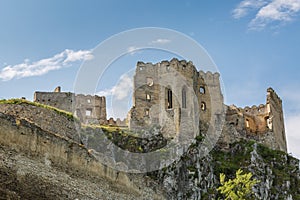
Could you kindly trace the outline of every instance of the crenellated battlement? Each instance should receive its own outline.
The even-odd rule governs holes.
[[[176,59],[178,58],[173,58],[173,59],[169,61],[165,60],[157,63],[153,63],[149,62],[145,63],[141,61],[138,61],[136,67],[136,74],[140,75],[141,74],[150,75],[154,74],[154,75],[169,73],[171,69],[181,74],[187,78],[193,77],[193,79],[198,79],[203,82],[205,82],[205,85],[218,86],[220,85],[220,74],[217,72],[213,72],[209,71],[205,72],[201,70],[197,72],[197,68],[194,65],[192,61],[180,60]]]

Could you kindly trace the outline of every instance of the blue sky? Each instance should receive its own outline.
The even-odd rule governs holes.
[[[222,1],[218,0],[202,1],[191,0],[185,1],[136,0],[120,1],[113,0],[101,1],[60,1],[56,0],[48,1],[29,0],[25,1],[0,0],[0,98],[6,98],[25,97],[32,101],[34,91],[52,91],[56,86],[60,85],[64,91],[72,91],[74,82],[78,71],[83,61],[93,59],[92,51],[97,45],[113,35],[133,28],[150,27],[158,27],[172,29],[187,35],[203,46],[210,55],[218,67],[225,87],[225,104],[234,104],[241,107],[265,103],[266,89],[271,85],[283,100],[284,104],[286,131],[288,138],[289,151],[300,158],[300,135],[297,125],[300,121],[300,70],[299,66],[300,48],[300,0],[236,0]],[[117,88],[127,80],[124,74],[133,69],[136,61],[140,59],[153,62],[174,57],[170,53],[155,51],[144,51],[136,54],[130,53],[113,63],[106,77],[113,77],[108,74],[115,74],[117,78],[107,78],[100,81],[98,90],[105,94],[126,88]],[[123,72],[118,74],[120,65],[124,65]],[[123,74],[123,79],[117,79]]]

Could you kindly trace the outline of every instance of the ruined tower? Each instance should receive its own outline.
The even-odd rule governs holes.
[[[197,70],[191,61],[179,60],[174,58],[170,61],[164,61],[155,64],[149,63],[138,62],[136,68],[134,80],[133,106],[129,113],[128,120],[130,129],[144,128],[153,125],[160,125],[167,136],[172,137],[182,131],[187,130],[196,124],[198,126],[200,122],[210,122],[212,114],[215,115],[218,108],[220,113],[223,106],[223,97],[221,93],[219,78],[219,73],[213,73],[209,72],[205,73]],[[213,106],[215,110],[211,110]]]
[[[267,91],[266,103],[258,106],[247,107],[243,108],[238,108],[234,105],[228,106],[226,118],[227,126],[224,130],[223,136],[223,140],[228,143],[241,139],[252,139],[258,141],[263,144],[273,149],[281,150],[287,152],[287,147],[283,115],[282,101],[275,92],[272,88],[268,88]],[[237,131],[240,135],[230,135],[230,127]]]
[[[106,107],[106,100],[104,96],[100,96],[84,95],[80,94],[76,95],[74,93],[66,92],[61,92],[61,88],[57,87],[53,92],[34,92],[34,102],[36,102],[54,107],[63,110],[67,111],[72,113],[79,118],[82,123],[87,124],[107,124]]]

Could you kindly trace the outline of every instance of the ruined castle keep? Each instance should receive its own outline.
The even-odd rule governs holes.
[[[212,107],[220,114],[223,104],[223,97],[221,93],[219,79],[219,73],[214,73],[209,72],[205,73],[202,71],[198,72],[192,62],[188,62],[184,60],[180,61],[176,59],[169,61],[164,61],[155,64],[149,63],[138,62],[134,78],[134,85],[133,106],[128,115],[129,128],[134,129],[141,127],[149,126],[157,124],[161,126],[165,133],[174,133],[168,136],[173,136],[185,130],[182,128],[190,128],[194,125],[197,117],[203,122],[210,122]]]
[[[34,102],[36,102],[54,107],[63,110],[73,113],[77,117],[78,117],[83,124],[107,124],[106,107],[106,101],[105,97],[101,96],[101,97],[96,95],[94,96],[90,95],[76,94],[68,92],[61,92],[61,88],[57,87],[53,92],[38,92],[38,91],[34,93]]]
[[[198,71],[191,61],[179,60],[174,58],[170,61],[163,61],[155,64],[149,63],[137,62],[136,71],[134,76],[133,101],[133,105],[128,115],[128,125],[130,129],[137,129],[159,125],[167,137],[174,137],[176,134],[189,131],[196,122],[209,124],[214,123],[218,123],[217,120],[224,112],[225,121],[220,139],[221,143],[229,144],[241,139],[252,139],[264,144],[274,149],[278,149],[286,152],[287,150],[283,116],[282,101],[271,87],[267,91],[267,102],[258,106],[247,107],[243,109],[232,106],[225,106],[220,86],[219,73]]]

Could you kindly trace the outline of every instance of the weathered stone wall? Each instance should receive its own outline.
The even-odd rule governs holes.
[[[61,92],[60,87],[57,87],[54,92],[34,92],[34,102],[36,102],[55,107],[73,113],[79,118],[82,123],[87,124],[106,124],[107,117],[106,110],[106,101],[105,97],[101,97],[96,95],[95,96],[89,95],[84,95],[80,94],[76,95],[74,93],[66,92]]]
[[[287,147],[285,131],[283,115],[282,101],[271,87],[267,91],[267,105],[271,106],[270,107],[270,113],[269,120],[272,125],[272,131],[274,135],[272,136],[274,137],[277,144],[278,149],[287,152]]]
[[[156,194],[148,188],[142,187],[144,183],[140,180],[139,184],[140,188],[130,181],[128,175],[122,172],[118,172],[100,163],[84,146],[47,131],[43,130],[35,124],[31,123],[24,119],[19,119],[13,116],[6,114],[0,112],[0,140],[1,154],[3,149],[8,149],[21,155],[19,158],[24,157],[31,158],[32,161],[25,171],[22,166],[10,166],[19,171],[15,175],[18,179],[14,189],[20,194],[26,194],[28,199],[35,197],[38,194],[43,195],[43,199],[76,199],[76,197],[82,197],[79,199],[141,199],[145,198],[150,199],[162,199],[163,197]],[[85,185],[89,180],[94,180],[93,183],[110,183],[111,186],[107,185],[103,188],[100,188],[103,192],[91,191],[91,184]],[[36,169],[35,183],[47,184],[42,187],[36,186],[32,186],[32,183],[26,182],[32,180],[33,176],[32,172],[37,166],[35,165],[39,165],[41,169]],[[52,177],[55,170],[60,170],[55,172],[64,175],[64,178],[60,177],[56,180]],[[65,194],[66,187],[75,186],[82,188],[77,188],[74,195],[75,188],[67,188],[70,193]],[[80,184],[74,177],[81,177],[84,183]],[[32,191],[24,191],[25,187],[19,184],[26,185],[30,189],[35,189]],[[0,170],[1,172],[4,166],[7,170],[7,166],[3,165],[1,156]],[[59,196],[58,191],[64,191],[64,196]],[[56,188],[52,184],[61,185],[61,188]],[[141,177],[135,176],[137,182]],[[10,183],[1,183],[1,187],[4,185]],[[7,195],[16,194],[12,192]],[[68,180],[73,182],[68,184]],[[22,187],[23,190],[16,189]],[[0,188],[0,193],[4,191]],[[40,191],[35,191],[38,187]],[[49,191],[49,189],[54,189],[54,191]],[[42,169],[43,168],[48,168],[48,170]],[[62,185],[60,181],[64,182]]]
[[[20,104],[0,104],[0,112],[10,115],[15,116],[17,120],[25,119],[30,122],[35,124],[40,127],[44,130],[48,131],[54,134],[60,135],[65,138],[69,138],[77,142],[80,142],[80,137],[79,135],[80,123],[72,119],[67,117],[60,113],[53,110],[33,105],[25,103]]]
[[[106,124],[106,101],[105,97],[101,97],[96,95],[95,96],[89,95],[84,95],[80,94],[75,96],[75,115],[79,117],[81,122],[85,124]]]
[[[267,94],[266,105],[262,104],[258,106],[247,107],[243,108],[238,108],[233,105],[228,107],[226,115],[226,124],[223,133],[221,137],[221,143],[223,142],[227,144],[244,139],[252,139],[257,141],[273,149],[283,150],[281,151],[287,152],[287,148],[284,125],[283,116],[282,101],[271,87],[267,90]]]
[[[72,112],[72,104],[74,100],[74,94],[70,92],[40,92],[38,91],[34,93],[34,102],[35,102],[51,106],[63,110],[70,112]]]

